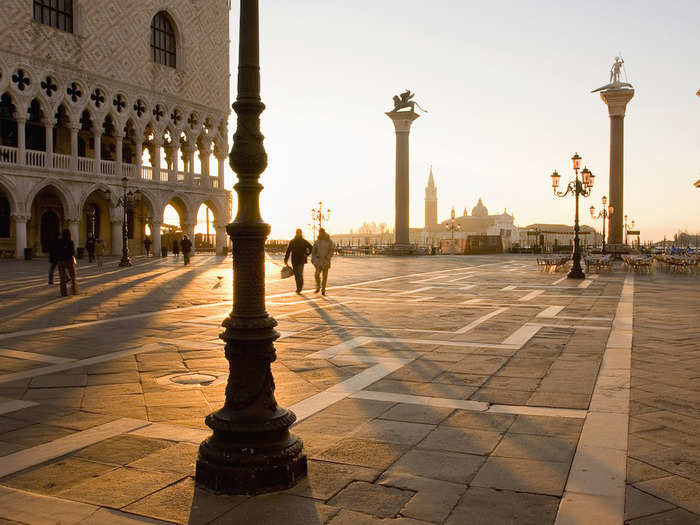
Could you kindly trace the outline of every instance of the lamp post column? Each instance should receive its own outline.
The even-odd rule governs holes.
[[[396,164],[395,217],[395,241],[397,245],[410,245],[409,228],[409,139],[411,123],[420,116],[413,111],[390,111],[385,114],[394,122],[396,138]]]
[[[230,155],[230,165],[239,178],[235,188],[238,198],[238,210],[234,221],[226,227],[233,244],[233,309],[223,323],[225,330],[220,337],[226,342],[225,353],[230,368],[224,406],[206,417],[206,424],[214,431],[200,446],[196,469],[196,482],[217,492],[250,494],[286,489],[297,483],[307,473],[307,461],[301,440],[288,431],[296,419],[294,413],[278,405],[274,395],[275,386],[270,364],[277,358],[273,342],[280,336],[274,329],[277,323],[265,310],[265,264],[264,243],[271,229],[260,216],[259,197],[262,187],[258,180],[268,163],[258,119],[265,107],[260,98],[258,0],[241,0],[238,84],[238,96],[233,106],[238,122]]]
[[[615,206],[616,213],[610,219],[608,235],[608,248],[615,252],[621,251],[623,247],[623,227],[624,207],[623,203],[624,193],[624,168],[623,164],[624,156],[624,121],[626,106],[635,94],[634,89],[609,89],[600,93],[602,99],[608,107],[610,122],[610,185],[609,190],[610,204]]]

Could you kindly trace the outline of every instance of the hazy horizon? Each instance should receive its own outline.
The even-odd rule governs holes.
[[[700,232],[697,208],[700,191],[691,185],[700,177],[696,156],[700,142],[700,73],[694,51],[700,48],[700,34],[696,29],[700,6],[697,2],[664,3],[662,12],[656,2],[633,2],[569,4],[554,1],[478,3],[445,0],[429,4],[415,0],[372,2],[310,1],[260,3],[262,98],[267,107],[261,122],[270,164],[262,177],[262,216],[272,227],[271,239],[290,237],[297,226],[308,230],[311,209],[321,200],[332,210],[329,232],[344,233],[366,221],[394,223],[394,129],[384,112],[392,108],[392,96],[410,87],[427,111],[414,123],[411,134],[411,228],[424,226],[424,189],[431,163],[438,187],[438,219],[447,218],[451,208],[471,210],[480,196],[491,213],[513,212],[516,224],[573,222],[573,201],[553,197],[549,175],[557,168],[564,184],[573,176],[569,158],[576,151],[597,177],[592,197],[582,200],[582,223],[600,229],[601,222],[592,220],[587,209],[608,193],[609,117],[600,96],[589,92],[608,82],[609,67],[621,51],[629,80],[637,91],[625,118],[625,212],[642,232],[642,240],[671,237],[679,229]],[[235,100],[238,34],[238,4],[231,9],[231,101]],[[231,188],[236,177],[227,166],[226,187]],[[228,140],[236,127],[232,112]]]

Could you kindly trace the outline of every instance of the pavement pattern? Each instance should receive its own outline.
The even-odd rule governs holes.
[[[280,258],[266,260],[267,309],[279,322],[278,360],[273,364],[278,402],[299,416],[293,431],[303,439],[309,460],[309,477],[288,491],[252,497],[216,495],[196,486],[193,480],[198,444],[209,434],[203,417],[223,403],[228,364],[224,358],[220,324],[231,308],[231,259],[199,254],[187,269],[177,260],[136,258],[133,268],[119,269],[111,258],[102,270],[85,263],[79,267],[80,295],[64,298],[46,282],[46,261],[0,261],[0,523],[55,524],[189,523],[382,524],[466,523],[599,524],[700,523],[700,349],[697,320],[700,303],[697,275],[632,275],[618,269],[575,282],[558,273],[540,273],[530,256],[335,257],[326,298],[308,290],[301,296],[292,293],[293,282],[279,279]],[[307,288],[313,288],[311,267],[306,267]]]

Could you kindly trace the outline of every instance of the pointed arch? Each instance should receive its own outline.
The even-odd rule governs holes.
[[[77,217],[76,208],[69,189],[61,179],[46,178],[35,184],[30,191],[29,191],[25,200],[25,210],[31,210],[33,201],[38,193],[45,188],[52,188],[61,201],[66,217],[71,218]]]

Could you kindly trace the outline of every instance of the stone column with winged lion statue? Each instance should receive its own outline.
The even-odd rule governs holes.
[[[409,137],[411,124],[420,116],[415,110],[416,106],[420,110],[426,112],[413,100],[414,94],[409,89],[402,93],[393,97],[394,109],[385,113],[394,123],[396,138],[396,160],[395,239],[396,247],[408,250],[410,246],[409,228]]]
[[[610,205],[614,206],[615,213],[610,216],[608,240],[606,246],[606,251],[613,253],[619,253],[629,251],[624,242],[624,171],[623,167],[624,153],[624,120],[627,104],[633,97],[635,92],[631,84],[620,81],[620,76],[624,62],[620,57],[615,57],[615,61],[610,70],[610,82],[591,92],[599,92],[602,99],[607,104],[610,120],[610,164],[609,191]]]

